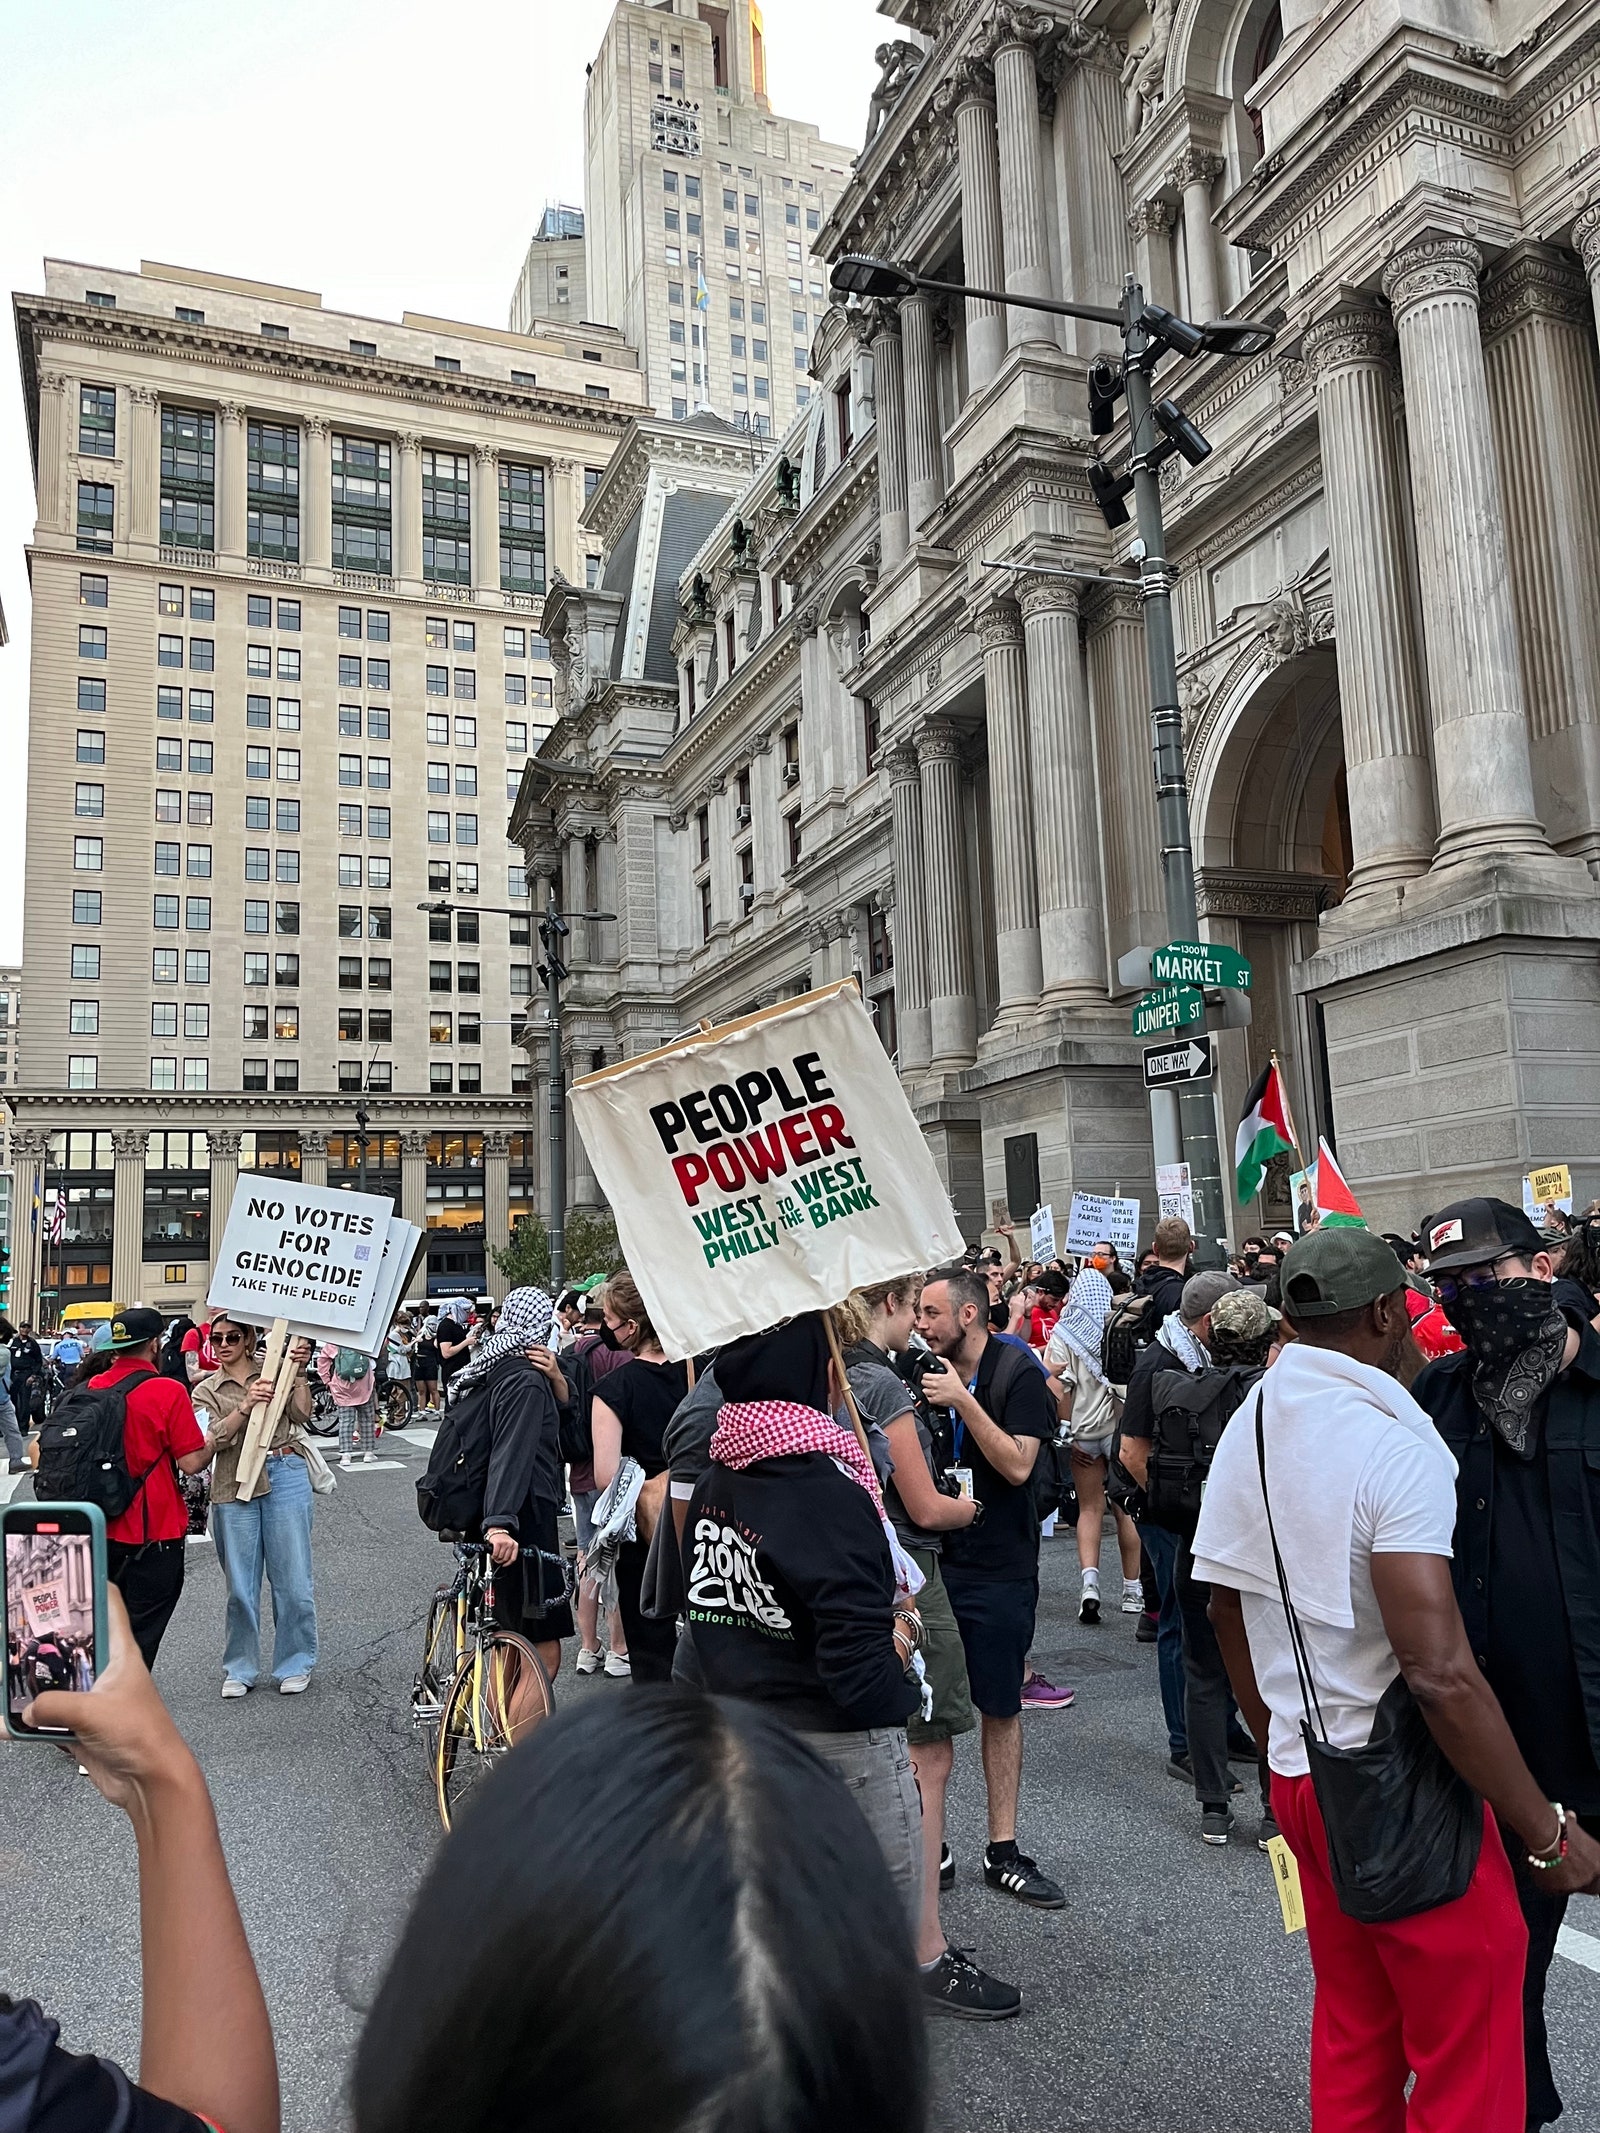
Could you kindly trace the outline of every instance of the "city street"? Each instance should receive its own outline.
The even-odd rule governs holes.
[[[952,1820],[959,1883],[945,1910],[951,1935],[1028,1995],[1023,2019],[997,2026],[936,2025],[937,2124],[948,2132],[1095,2128],[1100,2133],[1297,2133],[1308,2124],[1305,2096],[1310,1980],[1304,1937],[1284,1938],[1266,1863],[1249,1840],[1221,1852],[1202,1848],[1193,1799],[1165,1774],[1153,1647],[1136,1646],[1131,1617],[1088,1631],[1075,1623],[1076,1555],[1067,1537],[1045,1546],[1038,1665],[1079,1690],[1074,1709],[1029,1714],[1021,1841],[1069,1891],[1066,1913],[1033,1915],[981,1887],[982,1797],[974,1742],[959,1748]],[[191,1546],[187,1587],[157,1677],[208,1776],[278,2037],[288,2133],[323,2133],[341,2123],[345,2065],[398,1922],[439,1837],[421,1747],[412,1739],[406,1707],[421,1617],[445,1553],[416,1520],[412,1484],[424,1453],[408,1444],[396,1463],[342,1476],[336,1495],[317,1504],[317,1573],[323,1656],[309,1695],[292,1701],[260,1688],[242,1703],[220,1701],[221,1577],[210,1545]],[[136,2063],[138,1943],[133,1848],[126,1824],[51,1750],[6,1744],[0,1764],[0,1988],[35,1995],[62,2021],[66,2043]],[[1600,2133],[1600,1902],[1577,1902],[1549,1992],[1553,2057],[1568,2098],[1562,2133]],[[568,1646],[559,1695],[628,1695],[625,1683],[573,1680]]]

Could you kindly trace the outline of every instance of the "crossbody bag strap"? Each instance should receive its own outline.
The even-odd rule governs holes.
[[[1266,1478],[1264,1436],[1264,1388],[1258,1395],[1255,1417],[1255,1435],[1264,1506],[1280,1593],[1286,1616],[1292,1651],[1308,1729],[1314,1729],[1323,1741],[1327,1739],[1304,1635],[1292,1604],[1285,1569],[1277,1541]]]

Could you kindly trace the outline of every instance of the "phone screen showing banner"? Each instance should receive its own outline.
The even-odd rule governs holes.
[[[570,1094],[574,1116],[597,1178],[611,1204],[624,1253],[668,1357],[675,1360],[802,1312],[838,1303],[853,1289],[959,1256],[965,1244],[925,1141],[853,982],[848,980],[576,1081]]]
[[[212,1307],[237,1311],[246,1322],[261,1324],[282,1318],[322,1334],[362,1333],[377,1295],[392,1211],[390,1198],[298,1183],[293,1177],[245,1173],[238,1178],[207,1299]]]

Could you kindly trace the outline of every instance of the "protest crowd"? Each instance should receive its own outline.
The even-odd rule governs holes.
[[[1299,1234],[1249,1235],[1225,1268],[1198,1267],[1189,1223],[1168,1214],[1135,1257],[1108,1240],[1029,1261],[1007,1219],[981,1247],[898,1270],[729,1337],[686,1346],[644,1261],[558,1295],[526,1286],[453,1315],[398,1313],[378,1359],[300,1340],[278,1378],[261,1370],[257,1328],[220,1310],[170,1372],[160,1314],[129,1308],[73,1374],[125,1403],[128,1466],[151,1481],[110,1534],[113,1663],[86,1694],[58,1654],[24,1653],[39,1721],[73,1726],[78,1759],[135,1827],[144,1902],[144,2048],[137,2085],[110,2062],[68,2054],[32,2002],[0,2002],[0,2063],[33,2081],[31,2108],[6,2116],[17,2075],[0,2069],[0,2125],[269,2133],[278,2123],[272,2037],[201,1778],[148,1674],[180,1591],[189,1521],[208,1517],[228,1579],[221,1695],[242,1698],[259,1680],[261,1578],[273,1591],[277,1689],[300,1694],[315,1676],[312,1504],[335,1474],[310,1429],[317,1386],[332,1398],[341,1466],[371,1458],[380,1382],[441,1425],[418,1500],[429,1521],[448,1467],[477,1474],[470,1538],[493,1558],[495,1619],[526,1636],[552,1679],[563,1660],[632,1685],[529,1728],[439,1851],[368,2016],[350,2093],[357,2133],[541,2124],[559,2094],[563,2121],[610,2129],[926,2127],[928,2018],[1001,2021],[1024,2013],[1024,1994],[942,1930],[939,1893],[967,1875],[1024,1909],[1061,1911],[1073,1892],[1028,1839],[1025,1714],[1065,1711],[1076,1693],[1033,1664],[1041,1547],[1073,1551],[1079,1622],[1152,1645],[1171,1776],[1192,1791],[1197,1845],[1259,1845],[1316,1972],[1309,2086],[1315,2132],[1529,2133],[1563,2110],[1543,2020],[1546,1981],[1569,1895],[1600,1892],[1600,1206],[1572,1218],[1469,1197],[1426,1214],[1411,1237],[1369,1231],[1333,1166]],[[958,1753],[982,1768],[988,1842],[971,1858],[946,1843],[943,1802]],[[541,1555],[577,1554],[572,1599],[537,1574]],[[261,1407],[263,1490],[240,1451]],[[212,2017],[201,2035],[181,2015],[200,1995]],[[587,2049],[615,2028],[629,2052]]]

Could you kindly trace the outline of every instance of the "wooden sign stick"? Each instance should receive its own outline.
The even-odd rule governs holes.
[[[829,1310],[824,1310],[822,1314],[830,1352],[841,1382],[845,1401],[862,1451],[871,1460],[870,1446],[848,1375],[837,1334]]]
[[[241,1501],[254,1497],[271,1440],[298,1372],[288,1355],[289,1337],[287,1320],[280,1318],[273,1321],[259,1375],[276,1379],[273,1399],[254,1409],[247,1427],[238,1465],[238,1486]]]

